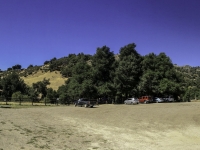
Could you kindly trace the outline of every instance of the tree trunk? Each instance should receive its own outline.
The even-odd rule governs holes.
[[[45,98],[45,107],[46,105],[46,96]]]

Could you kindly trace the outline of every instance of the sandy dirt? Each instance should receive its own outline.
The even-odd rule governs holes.
[[[196,102],[192,102],[190,103],[174,103],[127,105],[112,105],[114,104],[96,106],[95,108],[89,108],[69,106],[39,107],[15,109],[4,108],[0,108],[0,150],[22,150],[20,149],[31,150],[47,149],[56,150],[91,150],[95,149],[102,150],[170,150],[196,150],[200,149],[200,103]]]

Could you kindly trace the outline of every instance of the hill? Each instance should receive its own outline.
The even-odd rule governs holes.
[[[59,86],[63,85],[67,79],[67,78],[62,77],[62,76],[59,71],[55,71],[51,72],[50,71],[46,72],[44,72],[40,70],[35,73],[30,75],[29,75],[25,77],[23,76],[21,77],[27,85],[32,86],[32,84],[38,82],[38,81],[42,81],[44,78],[49,79],[50,79],[50,83],[52,83],[47,87],[50,87],[54,89],[55,90],[57,90]]]
[[[66,83],[65,82],[68,78],[78,74],[82,75],[84,72],[88,72],[88,70],[84,71],[84,65],[79,65],[82,64],[87,64],[91,67],[91,61],[94,56],[88,55],[86,55],[82,53],[81,53],[77,55],[75,54],[71,54],[70,53],[68,57],[63,57],[58,59],[56,58],[52,58],[51,60],[47,61],[44,62],[44,65],[40,66],[35,65],[37,66],[30,65],[25,69],[21,69],[21,65],[16,65],[11,68],[8,68],[7,71],[1,71],[0,74],[1,77],[8,75],[9,73],[14,71],[19,73],[19,76],[24,80],[27,85],[32,86],[32,84],[43,80],[44,78],[49,79],[51,84],[47,87],[50,87],[56,90],[62,85]],[[177,74],[177,83],[182,83],[176,87],[180,90],[176,91],[182,97],[188,97],[191,99],[200,99],[200,68],[199,66],[195,67],[192,67],[188,65],[183,66],[179,66],[176,64],[174,64],[174,68],[172,68],[176,70],[173,70],[174,74]],[[155,66],[160,66],[160,62],[163,62],[167,56],[165,54],[161,54],[157,56],[153,54],[151,59],[150,55],[144,56],[150,62],[155,64],[153,67],[152,71],[156,71],[154,66],[157,65]],[[105,64],[107,63],[107,58],[105,57],[106,58],[104,62],[103,63],[104,68],[106,68]],[[115,60],[119,60],[119,55],[115,55]],[[101,61],[104,56],[100,55],[101,53],[99,55],[99,61],[100,59]],[[159,83],[155,80],[156,82],[151,85],[157,84]],[[148,61],[146,69],[149,69],[148,65]],[[163,77],[167,76],[164,73],[162,77]],[[164,90],[170,90],[164,87]],[[80,80],[84,80],[82,76]],[[158,59],[152,59],[152,58],[160,58]],[[145,86],[146,90],[149,88]],[[146,79],[151,80],[149,77]],[[171,59],[167,59],[165,60],[169,60]],[[162,68],[160,71],[162,72]],[[161,68],[159,67],[156,69]],[[172,77],[176,78],[175,76]],[[146,82],[145,80],[142,81]],[[102,52],[104,52],[103,49]],[[161,56],[165,57],[163,58]],[[145,91],[145,89],[142,90]],[[120,89],[119,92],[121,92]],[[169,63],[170,65],[170,60]]]

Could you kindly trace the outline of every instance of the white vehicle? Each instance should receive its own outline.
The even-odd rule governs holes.
[[[129,98],[123,102],[125,103],[123,104],[139,104],[139,102],[138,98]]]
[[[164,99],[158,97],[154,97],[153,102],[158,103],[160,103],[164,102]]]

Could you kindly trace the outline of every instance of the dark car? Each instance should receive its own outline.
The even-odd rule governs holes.
[[[75,107],[77,106],[81,106],[82,108],[82,106],[87,107],[93,107],[96,103],[96,101],[90,100],[87,98],[81,98],[74,103]]]
[[[165,96],[164,98],[163,96],[164,102],[174,102],[174,98],[171,96]]]

